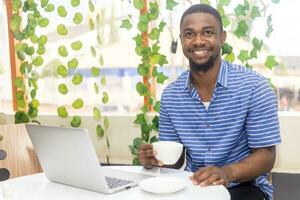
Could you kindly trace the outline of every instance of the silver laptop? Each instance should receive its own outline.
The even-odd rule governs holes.
[[[140,180],[151,177],[147,175],[129,172],[100,166],[93,146],[90,139],[88,131],[86,129],[78,128],[65,128],[57,127],[26,124],[26,128],[46,177],[51,181],[103,193],[113,193],[136,186]]]

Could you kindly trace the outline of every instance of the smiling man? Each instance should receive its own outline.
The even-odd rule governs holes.
[[[195,172],[190,178],[193,183],[202,187],[221,184],[228,188],[232,200],[255,200],[272,199],[273,187],[268,181],[268,173],[273,167],[275,160],[275,145],[280,143],[279,125],[277,111],[277,102],[276,97],[267,80],[262,76],[243,66],[226,62],[221,58],[220,51],[226,39],[226,33],[223,29],[222,20],[216,9],[204,4],[196,4],[187,9],[182,16],[180,26],[180,35],[183,51],[189,62],[190,69],[185,72],[173,83],[166,88],[162,95],[161,102],[159,128],[159,139],[163,141],[174,141],[182,143],[186,150],[186,170]],[[151,144],[140,146],[139,157],[143,166],[147,168],[164,165],[157,160]],[[181,159],[178,163],[183,163]]]

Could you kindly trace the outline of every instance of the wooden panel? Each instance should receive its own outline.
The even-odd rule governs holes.
[[[0,161],[0,168],[7,168],[10,172],[10,178],[13,178],[26,175],[42,172],[42,170],[33,147],[24,125],[22,124],[12,124],[8,125],[0,125],[0,135],[3,136],[3,140],[0,143],[0,149],[6,150],[7,156],[5,159]]]

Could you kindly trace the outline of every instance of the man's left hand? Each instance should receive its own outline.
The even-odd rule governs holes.
[[[224,185],[226,188],[229,184],[229,180],[226,174],[221,168],[213,166],[209,166],[201,168],[193,174],[190,178],[194,185],[206,186],[215,185]]]

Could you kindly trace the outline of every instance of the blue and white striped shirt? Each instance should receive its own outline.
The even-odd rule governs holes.
[[[212,165],[217,166],[222,166],[240,161],[249,155],[251,148],[256,148],[272,146],[281,142],[279,130],[279,126],[277,108],[277,99],[267,80],[262,76],[255,72],[245,67],[238,65],[229,63],[223,60],[219,72],[215,89],[213,93],[209,107],[207,111],[196,90],[190,82],[190,71],[185,72],[173,83],[166,87],[162,95],[161,102],[159,124],[159,139],[180,142],[186,147],[186,159],[187,163],[186,170],[194,172],[204,166]],[[273,187],[268,181],[267,174],[259,177],[255,180],[255,183],[271,200],[273,191]],[[230,187],[237,184],[238,183],[231,183]]]

